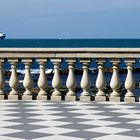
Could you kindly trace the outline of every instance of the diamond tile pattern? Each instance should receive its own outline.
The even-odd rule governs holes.
[[[112,140],[112,139],[116,140],[120,139],[127,140],[140,140],[140,103],[125,103],[119,102],[121,103],[103,102],[66,102],[32,101],[0,101],[0,139],[3,140],[54,140],[58,139],[63,140]]]

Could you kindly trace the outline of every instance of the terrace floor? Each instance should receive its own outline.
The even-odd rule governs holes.
[[[59,102],[37,101],[0,101],[0,139],[3,140],[63,140],[113,140],[111,139],[117,140],[121,139],[126,140],[140,140],[140,103],[126,103],[122,102],[118,103],[106,102]]]

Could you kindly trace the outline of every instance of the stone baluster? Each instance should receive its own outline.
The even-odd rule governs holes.
[[[120,59],[114,58],[115,59],[111,59],[110,63],[111,62],[113,66],[112,68],[113,70],[112,77],[110,82],[110,86],[112,89],[112,93],[110,95],[110,101],[115,101],[120,102],[120,95],[118,91],[120,87],[120,81],[118,71],[119,73],[119,67]]]
[[[127,93],[125,95],[125,99],[123,99],[127,102],[135,102],[136,98],[135,100],[135,96],[133,91],[135,87],[135,82],[133,74],[133,64],[135,63],[135,59],[125,59],[125,62],[127,66],[127,76],[125,82],[125,87],[127,91]]]
[[[74,65],[76,61],[76,59],[67,59],[66,62],[67,62],[69,66],[68,65],[69,70],[68,77],[66,83],[66,85],[69,91],[67,93],[65,99],[67,101],[75,101],[76,99],[75,91],[74,91],[76,87],[76,79],[74,73]]]
[[[32,61],[32,59],[23,59],[22,62],[24,63],[25,67],[25,74],[23,84],[24,88],[26,89],[24,93],[23,94],[22,99],[25,100],[32,100],[33,99],[33,95],[31,91],[32,85],[33,83],[31,75],[30,68]]]
[[[10,89],[11,87],[11,92],[9,94],[8,99],[11,100],[16,100],[20,99],[20,96],[17,90],[18,85],[19,83],[19,79],[18,78],[16,66],[18,62],[18,59],[10,59],[8,60],[11,64],[11,76],[9,81]]]
[[[0,100],[2,100],[6,99],[7,95],[6,97],[6,93],[5,95],[3,91],[4,84],[5,86],[5,81],[4,77],[3,68],[4,59],[0,59]]]
[[[97,59],[96,61],[98,64],[98,73],[96,81],[96,86],[98,90],[97,94],[96,92],[95,100],[98,101],[106,101],[106,95],[104,91],[105,87],[106,87],[106,83],[104,74],[104,70],[103,66],[106,61],[105,59]]]
[[[40,74],[38,80],[38,86],[40,90],[37,97],[37,100],[47,100],[48,98],[47,99],[47,94],[46,89],[48,86],[47,76],[45,72],[45,64],[47,61],[47,59],[37,59],[38,64],[39,62],[40,68]]]
[[[54,88],[54,92],[52,93],[51,100],[54,101],[61,101],[62,100],[62,96],[60,91],[59,90],[62,85],[62,81],[61,80],[59,67],[61,62],[61,59],[51,59],[52,62],[54,66],[54,74],[52,82],[52,87]]]
[[[92,61],[89,59],[81,59],[80,62],[82,63],[83,67],[82,66],[83,70],[83,73],[80,85],[81,85],[81,87],[83,90],[82,94],[81,92],[80,100],[83,101],[89,101],[93,99],[94,98],[90,95],[89,91],[90,85],[91,87],[91,82],[89,76],[89,63]]]

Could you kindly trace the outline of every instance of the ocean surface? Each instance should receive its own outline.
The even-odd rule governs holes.
[[[6,39],[4,40],[0,40],[0,48],[6,47],[11,48],[30,48],[28,47],[35,48],[70,48],[68,47],[77,48],[89,48],[87,47],[94,48],[94,47],[101,48],[107,47],[112,48],[139,48],[140,46],[140,39]]]
[[[0,40],[0,48],[140,48],[140,39],[6,39],[4,40]],[[39,65],[35,62],[33,62],[32,65],[32,77],[34,81],[34,87],[36,87],[37,86],[37,82],[39,70]],[[20,73],[19,78],[20,82],[20,86],[18,87],[23,87],[22,83],[24,78],[24,65],[21,63],[20,62],[17,66],[18,72]],[[97,77],[97,73],[91,72],[90,74],[91,83],[95,88],[95,82]],[[127,73],[120,73],[120,80],[122,85],[124,86],[124,84],[126,76]],[[111,77],[111,73],[105,73],[106,80],[108,87],[110,82]],[[138,83],[140,82],[140,74],[139,72],[135,72],[134,75],[137,84]],[[7,88],[10,92],[10,86],[9,88],[8,82],[10,77],[6,76],[8,77],[5,77],[6,81],[6,85],[4,89],[7,90]],[[4,68],[6,71],[10,71],[10,65],[7,61],[4,65]],[[67,75],[61,75],[63,85],[64,87],[66,83]],[[80,87],[80,82],[82,75],[76,75],[77,82],[77,86]],[[49,62],[46,66],[46,69],[53,69],[53,65]],[[64,69],[67,68],[67,64],[66,63],[62,63],[60,67]],[[48,76],[49,80],[48,83],[50,87],[53,76]],[[140,90],[138,87],[135,91],[135,93],[136,95],[140,95]],[[90,68],[97,68],[97,65],[91,63]],[[76,68],[81,68],[81,64],[78,62],[77,61]],[[107,61],[106,67],[112,67],[112,65],[108,62]],[[126,66],[123,62],[121,65],[121,67],[126,68]],[[135,66],[138,67],[140,67],[139,66],[138,62]]]

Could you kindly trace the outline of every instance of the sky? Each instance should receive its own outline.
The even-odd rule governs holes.
[[[90,38],[94,39],[99,38],[140,38],[140,0],[0,0],[0,32],[4,32],[7,34],[7,38],[66,38]]]

